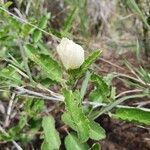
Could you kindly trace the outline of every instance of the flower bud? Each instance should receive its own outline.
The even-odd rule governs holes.
[[[60,43],[57,47],[57,51],[60,58],[63,64],[66,69],[75,69],[80,67],[84,61],[84,52],[83,48],[79,45],[73,42],[73,41],[66,38],[62,38],[61,42]]]

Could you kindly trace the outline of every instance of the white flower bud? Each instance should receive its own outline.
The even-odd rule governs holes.
[[[83,48],[79,45],[73,42],[73,41],[66,38],[62,38],[61,42],[60,43],[57,47],[57,51],[60,58],[63,64],[66,69],[75,69],[80,67],[84,61],[84,52]]]

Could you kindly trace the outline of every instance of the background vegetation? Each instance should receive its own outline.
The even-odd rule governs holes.
[[[0,3],[0,145],[2,149],[40,149],[44,150],[65,149],[72,150],[76,149],[83,150],[94,150],[105,149],[116,150],[124,149],[128,150],[132,149],[147,150],[150,148],[150,130],[148,126],[150,125],[150,59],[150,4],[148,0],[54,0],[15,0],[9,1],[1,0]],[[86,56],[86,60],[80,68],[73,70],[66,71],[63,67],[56,52],[56,47],[63,36],[73,40],[84,48]]]

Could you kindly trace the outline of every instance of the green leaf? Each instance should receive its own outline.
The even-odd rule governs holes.
[[[88,145],[85,143],[81,143],[81,142],[76,136],[76,135],[71,133],[71,134],[68,135],[65,139],[65,144],[66,150],[87,150],[88,149]]]
[[[84,62],[80,68],[72,70],[69,70],[68,72],[70,75],[70,80],[76,80],[83,76],[89,68],[92,63],[100,56],[101,52],[100,50],[95,50],[97,51],[92,52]]]
[[[49,78],[54,81],[54,80],[59,82],[61,80],[62,76],[62,71],[60,65],[53,59],[48,55],[39,54],[38,52],[32,45],[28,44],[25,47],[26,52],[28,57],[33,61],[40,66],[43,71],[47,76]]]
[[[77,101],[75,95],[77,95],[71,92],[73,91],[69,91],[64,89],[63,91],[65,99],[66,108],[67,112],[69,115],[67,119],[67,121],[71,126],[71,127],[76,128],[78,135],[79,139],[83,142],[87,141],[89,137],[89,121],[87,117],[86,117],[82,111],[81,104],[80,106],[80,101],[78,100]],[[78,98],[78,96],[76,97]],[[74,126],[75,124],[75,127]]]
[[[81,142],[86,142],[89,138],[89,131],[90,129],[89,124],[89,120],[85,117],[87,116],[82,115],[84,116],[81,116],[79,121],[77,123],[76,121],[77,128],[78,136]]]
[[[108,96],[109,96],[110,92],[108,85],[106,83],[101,76],[96,74],[92,74],[91,77],[91,81],[95,84],[96,88],[90,95],[90,100],[95,101],[100,101],[98,102],[106,101]],[[97,96],[97,100],[96,98]]]
[[[5,69],[0,70],[0,80],[1,78],[4,82],[4,80],[8,80],[8,81],[11,85],[12,83],[15,84],[19,84],[23,81],[21,81],[21,76],[13,69],[9,67],[7,68],[3,68]]]
[[[65,23],[62,31],[61,32],[62,36],[64,36],[68,33],[66,32],[70,32],[69,31],[72,26],[73,21],[77,11],[77,8],[74,8],[68,17]]]
[[[80,121],[81,119],[80,124],[78,121],[76,125],[74,121],[75,120],[73,120],[69,114],[70,113],[65,112],[62,117],[62,121],[66,124],[68,125],[74,130],[78,132],[78,136],[80,140],[81,139],[80,141],[84,141],[85,137],[89,137],[89,126],[87,121],[85,124],[84,120],[83,122],[81,118]]]
[[[15,139],[19,137],[15,137],[18,136],[18,134],[20,134],[23,129],[23,127],[24,129],[27,124],[27,115],[25,115],[23,114],[20,118],[19,123],[15,126],[9,129],[8,133],[10,136],[10,137]]]
[[[29,99],[27,100],[26,101],[24,107],[25,112],[31,117],[37,117],[39,113],[43,110],[44,106],[44,101],[39,99]]]
[[[36,29],[33,34],[33,39],[34,43],[37,43],[42,37],[42,32],[40,30]]]
[[[50,79],[51,78],[44,77],[43,73],[40,79],[39,78],[39,83],[40,83],[44,86],[48,88],[49,88],[55,85],[55,84],[59,84],[57,82]]]
[[[102,102],[104,100],[100,90],[98,89],[96,89],[92,91],[89,96],[89,100],[95,102]]]
[[[38,28],[43,29],[45,29],[48,21],[50,17],[50,13],[46,14],[48,15],[42,17],[39,22],[38,27]],[[33,40],[36,44],[42,37],[42,32],[40,30],[36,29],[35,29],[33,33]]]
[[[91,148],[88,150],[101,150],[101,147],[99,143],[94,143],[96,144],[93,144]]]
[[[88,83],[91,76],[91,74],[88,70],[85,77],[85,79],[83,81],[81,88],[80,94],[81,96],[81,101],[83,99],[86,92],[87,86],[88,88]]]
[[[81,142],[86,142],[89,138],[96,140],[104,139],[105,137],[105,132],[103,128],[100,125],[93,121],[88,119],[86,115],[83,113],[82,106],[79,101],[77,101],[74,93],[71,92],[73,91],[63,90],[64,95],[65,99],[66,108],[67,112],[64,114],[62,118],[64,122],[68,125],[78,133],[78,138],[79,138]]]
[[[28,35],[34,31],[34,28],[28,24],[23,24],[21,27],[21,31],[20,36],[24,38],[28,36],[30,36]]]
[[[42,126],[44,130],[44,137],[45,135],[44,140],[44,146],[42,144],[42,148],[46,148],[45,147],[48,148],[45,150],[52,150],[59,149],[61,143],[60,139],[59,134],[55,128],[55,121],[53,117],[51,116],[48,116],[44,117],[42,122]],[[46,149],[41,149],[44,150]]]
[[[105,131],[99,124],[93,121],[90,121],[90,138],[95,140],[99,140],[104,139],[106,138]]]
[[[75,124],[72,119],[71,115],[67,112],[65,112],[62,116],[61,118],[64,123],[69,126],[74,130],[77,131],[76,125]]]
[[[149,111],[143,108],[144,109],[140,108],[118,108],[116,111],[116,112],[113,116],[116,118],[123,120],[125,120],[131,122],[135,122],[143,124],[150,125],[150,109]]]
[[[47,23],[51,16],[50,12],[49,14],[48,12],[46,15],[42,17],[38,25],[39,28],[44,29],[46,28]]]
[[[51,147],[49,143],[45,141],[44,141],[41,146],[41,150],[54,150],[52,149],[51,148]]]
[[[3,5],[2,3],[0,5],[2,5],[4,6],[2,7],[8,8],[14,3],[10,1],[9,1],[7,2]]]
[[[38,48],[39,46],[40,52],[41,54],[50,55],[52,57],[51,51],[50,51],[46,45],[47,44],[43,44],[45,43],[39,41],[37,44]]]
[[[102,92],[106,94],[110,93],[109,92],[109,87],[108,86],[101,76],[96,74],[92,74],[91,76],[91,80],[97,87],[97,88],[101,89]]]

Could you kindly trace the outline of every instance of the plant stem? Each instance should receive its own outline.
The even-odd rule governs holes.
[[[124,108],[128,107],[129,108],[133,108],[129,106],[118,105],[128,99],[130,99],[142,97],[147,96],[144,94],[137,94],[135,95],[131,95],[117,99],[115,102],[109,104],[96,102],[83,101],[82,104],[87,105],[91,105],[95,108],[99,107],[100,106],[104,106],[104,107],[95,118],[96,118],[102,114],[105,113],[115,107],[120,108]],[[39,97],[46,100],[50,100],[60,102],[64,102],[64,98],[63,95],[58,94],[53,92],[54,91],[50,91],[50,95],[52,93],[54,94],[51,96],[45,95],[45,93],[40,93],[26,89],[23,87],[15,86],[17,87],[13,87],[13,92],[19,95],[21,95],[31,97],[36,97],[40,98]],[[125,94],[121,93],[120,96],[118,94],[118,97]],[[47,91],[49,91],[48,89]],[[147,110],[149,110],[148,108]],[[133,93],[133,90],[132,91]],[[129,91],[128,92],[129,94]],[[131,94],[131,91],[130,92]]]
[[[8,108],[7,111],[6,118],[4,123],[4,127],[8,127],[9,125],[9,120],[12,108],[13,102],[15,98],[16,94],[14,93],[13,93],[9,102]]]

